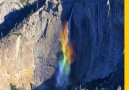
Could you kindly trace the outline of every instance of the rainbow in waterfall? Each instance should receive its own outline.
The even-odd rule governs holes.
[[[68,79],[70,71],[70,66],[73,61],[74,61],[75,57],[75,55],[72,43],[71,43],[69,38],[70,34],[68,22],[67,21],[64,25],[64,26],[60,34],[60,40],[61,46],[62,56],[61,56],[59,61],[58,64],[59,72],[58,70],[57,81],[57,86],[60,87],[66,86],[68,82]]]

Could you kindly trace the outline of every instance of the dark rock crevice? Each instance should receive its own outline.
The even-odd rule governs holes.
[[[47,31],[49,20],[48,18],[47,21],[47,22],[43,33],[41,37],[46,38],[47,36]]]

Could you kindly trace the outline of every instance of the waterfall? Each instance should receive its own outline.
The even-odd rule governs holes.
[[[63,87],[67,86],[69,80],[70,66],[72,62],[73,62],[75,58],[75,54],[74,51],[73,46],[70,39],[70,30],[71,30],[70,26],[72,14],[72,11],[69,19],[64,25],[62,31],[61,29],[60,38],[61,47],[62,55],[60,56],[60,60],[58,62],[58,71],[57,78],[57,82],[56,86],[59,87]]]

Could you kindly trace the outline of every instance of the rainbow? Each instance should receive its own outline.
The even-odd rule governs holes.
[[[58,67],[59,69],[57,77],[57,86],[60,87],[65,87],[66,86],[68,82],[68,78],[70,71],[70,66],[73,61],[74,61],[75,55],[74,51],[73,46],[70,41],[69,38],[69,34],[70,30],[69,32],[68,22],[67,21],[64,25],[63,29],[60,34],[60,39],[59,40],[61,44],[62,57],[61,55],[60,58],[60,59],[58,63]]]

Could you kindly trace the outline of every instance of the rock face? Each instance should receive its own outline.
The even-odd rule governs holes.
[[[104,0],[97,0],[99,1],[93,0],[89,0],[91,1],[85,0],[79,0],[81,1],[77,1],[73,9],[73,13],[71,25],[72,28],[71,33],[72,33],[71,37],[73,40],[75,44],[75,48],[77,56],[75,62],[73,66],[73,69],[75,69],[76,75],[75,74],[74,72],[73,76],[74,75],[76,79],[80,80],[80,78],[84,76],[86,79],[86,81],[90,81],[93,79],[102,78],[108,75],[116,70],[119,62],[123,62],[123,36],[124,32],[123,23],[123,1],[115,0],[114,1],[110,0],[109,0],[110,4],[109,6],[108,1]]]
[[[87,82],[91,82],[98,79],[105,79],[105,77],[111,76],[109,80],[115,82],[109,86],[111,86],[110,90],[115,90],[120,85],[122,86],[121,88],[123,89],[123,77],[120,76],[123,74],[123,41],[124,36],[123,13],[123,0],[61,0],[63,1],[55,0],[46,0],[45,2],[41,0],[29,0],[27,4],[26,2],[22,3],[18,0],[1,0],[0,3],[0,34],[1,32],[0,39],[0,85],[0,89],[5,90],[10,90],[10,82],[18,87],[16,88],[22,88],[25,90],[30,90],[35,88],[35,90],[58,90],[55,86],[55,78],[58,58],[58,54],[60,50],[59,35],[63,23],[68,20],[71,14],[71,37],[70,37],[73,42],[74,47],[76,55],[76,61],[71,65],[70,84],[67,90],[72,90],[73,87],[78,83],[86,84]],[[21,5],[21,7],[18,6]],[[59,89],[60,90],[64,89]]]
[[[58,35],[60,28],[61,30],[61,22],[59,18],[61,14],[59,13],[61,12],[53,11],[51,7],[49,11],[47,11],[44,9],[48,7],[46,6],[44,6],[31,15],[30,17],[25,19],[6,36],[7,37],[1,38],[0,49],[0,78],[0,89],[5,90],[10,90],[10,86],[9,84],[11,83],[15,85],[19,88],[24,88],[24,90],[31,90],[31,84],[33,84],[36,86],[37,86],[42,82],[51,77],[52,73],[53,74],[56,67],[57,60],[56,58],[56,54],[59,49],[59,44],[58,40],[59,34]],[[58,12],[54,15],[52,14],[56,12]]]

